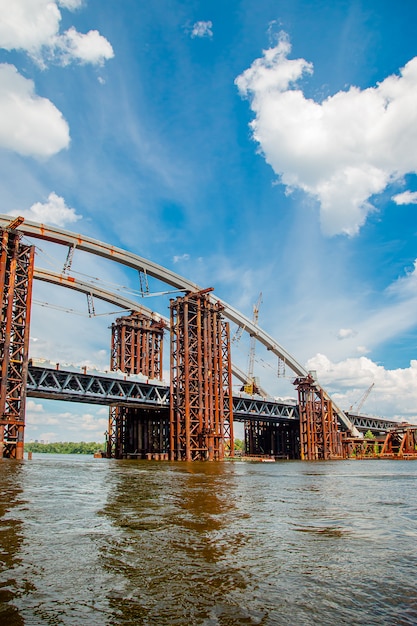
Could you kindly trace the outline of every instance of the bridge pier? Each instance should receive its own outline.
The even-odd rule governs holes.
[[[229,442],[231,456],[234,450],[233,435],[233,402],[231,390],[231,370],[229,324],[223,321],[221,314],[222,307],[210,301],[207,294],[211,289],[191,293],[171,301],[171,373],[170,396],[170,459],[191,461],[198,460],[222,460],[225,455],[225,440]]]
[[[300,454],[302,460],[316,460],[339,459],[344,458],[342,443],[342,436],[338,429],[337,417],[333,409],[331,400],[325,395],[323,390],[315,382],[310,374],[305,377],[299,377],[293,382],[297,386],[298,396],[300,427]]]
[[[34,247],[21,244],[19,234],[13,227],[21,222],[23,218],[18,218],[10,227],[0,231],[1,244],[0,259],[0,305],[1,309],[0,326],[0,349],[1,371],[0,394],[0,458],[22,459],[24,454],[24,439],[26,388],[28,369],[29,332],[34,262]]]
[[[119,318],[112,325],[110,366],[112,371],[120,371],[127,374],[141,374],[151,379],[162,380],[162,365],[164,322],[152,319],[148,316],[138,313],[132,313],[132,315]],[[109,425],[107,437],[107,456],[111,458],[123,458],[129,455],[135,455],[139,458],[146,458],[146,454],[157,448],[159,453],[167,451],[168,447],[166,431],[167,429],[168,417],[155,418],[155,413],[149,414],[148,410],[115,405],[110,408],[109,415]]]

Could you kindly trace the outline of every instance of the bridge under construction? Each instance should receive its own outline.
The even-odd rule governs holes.
[[[0,426],[0,458],[23,459],[26,395],[109,404],[109,416],[106,456],[113,458],[156,458],[174,461],[221,460],[234,454],[234,421],[244,421],[246,454],[283,458],[309,460],[344,459],[361,445],[360,423],[337,406],[311,373],[307,372],[289,353],[255,323],[215,296],[212,289],[203,289],[169,270],[131,253],[80,235],[3,215],[0,219],[1,254],[0,259],[0,343],[1,365]],[[130,313],[117,318],[111,327],[110,348],[110,376],[93,375],[29,366],[29,339],[33,278],[75,289],[116,304]],[[152,276],[185,293],[170,300],[170,317],[166,319],[135,302],[76,279],[70,273],[72,254],[76,248],[134,268],[146,276]],[[267,347],[293,372],[298,398],[297,405],[287,405],[264,398],[232,394],[233,375],[245,383],[245,377],[232,363],[229,321]],[[375,427],[388,432],[381,455],[417,459],[417,427],[385,423]],[[61,275],[34,267],[34,245],[21,242],[23,235],[68,246],[67,263]],[[162,380],[164,334],[170,337],[170,382],[168,387]]]

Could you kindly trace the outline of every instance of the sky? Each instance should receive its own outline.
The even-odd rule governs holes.
[[[414,0],[228,0],[159,0],[147,3],[137,0],[0,0],[0,212],[59,226],[122,247],[166,267],[204,287],[214,287],[215,294],[252,318],[254,304],[260,299],[259,324],[319,380],[342,409],[356,408],[373,385],[360,412],[417,423],[417,78],[416,4]],[[121,311],[97,301],[89,312],[85,296],[36,282],[31,327],[31,357],[104,369],[109,367],[110,325]],[[26,439],[102,441],[107,425],[107,408],[28,399]],[[138,274],[76,251],[71,271],[120,291],[167,316],[169,295],[156,295],[167,288],[150,280],[147,297],[141,298]],[[254,373],[272,396],[295,397],[292,372],[281,369],[275,358],[257,345]],[[62,271],[67,250],[37,240],[36,266]],[[233,336],[232,359],[245,371],[248,365],[249,338]]]

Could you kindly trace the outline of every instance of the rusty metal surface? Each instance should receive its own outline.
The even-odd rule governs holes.
[[[343,458],[342,439],[341,434],[338,429],[337,417],[333,409],[331,400],[326,396],[321,388],[317,385],[312,376],[297,378],[294,382],[297,388],[298,396],[300,427],[300,456],[302,460],[323,460]]]
[[[164,321],[151,319],[146,314],[134,312],[129,316],[118,317],[112,325],[110,364],[111,370],[133,375],[139,374],[156,381],[162,381],[163,347],[163,338],[166,325]],[[140,409],[123,406],[110,407],[109,416],[109,424],[107,436],[107,456],[118,458],[135,455],[140,458],[144,458],[148,453],[167,453],[168,443],[168,411],[158,410],[160,417],[154,412],[150,412],[146,409]]]
[[[152,320],[148,316],[138,313],[133,313],[132,315],[120,317],[112,324],[111,353],[111,370],[119,370],[128,374],[141,374],[151,379],[162,380],[163,341],[165,322]]]
[[[380,455],[381,457],[392,458],[417,458],[417,427],[413,426],[404,426],[393,429],[391,432],[387,433]]]
[[[0,386],[0,458],[5,457],[19,459],[23,459],[26,389],[28,366],[29,333],[34,259],[34,247],[21,244],[19,234],[13,230],[4,230],[0,232],[1,242],[0,267],[0,305],[1,309],[0,330],[1,381]]]
[[[170,397],[170,460],[220,460],[224,458],[225,420],[229,423],[227,437],[233,436],[233,424],[232,405],[229,398],[230,370],[230,355],[228,351],[229,342],[222,331],[223,323],[221,316],[222,307],[211,302],[207,295],[208,289],[171,300],[171,349],[170,358],[171,374]]]

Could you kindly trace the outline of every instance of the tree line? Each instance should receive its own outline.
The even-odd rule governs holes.
[[[105,450],[105,443],[89,442],[62,442],[48,443],[30,442],[25,444],[24,448],[26,452],[45,453],[74,454],[93,454],[98,450]]]

